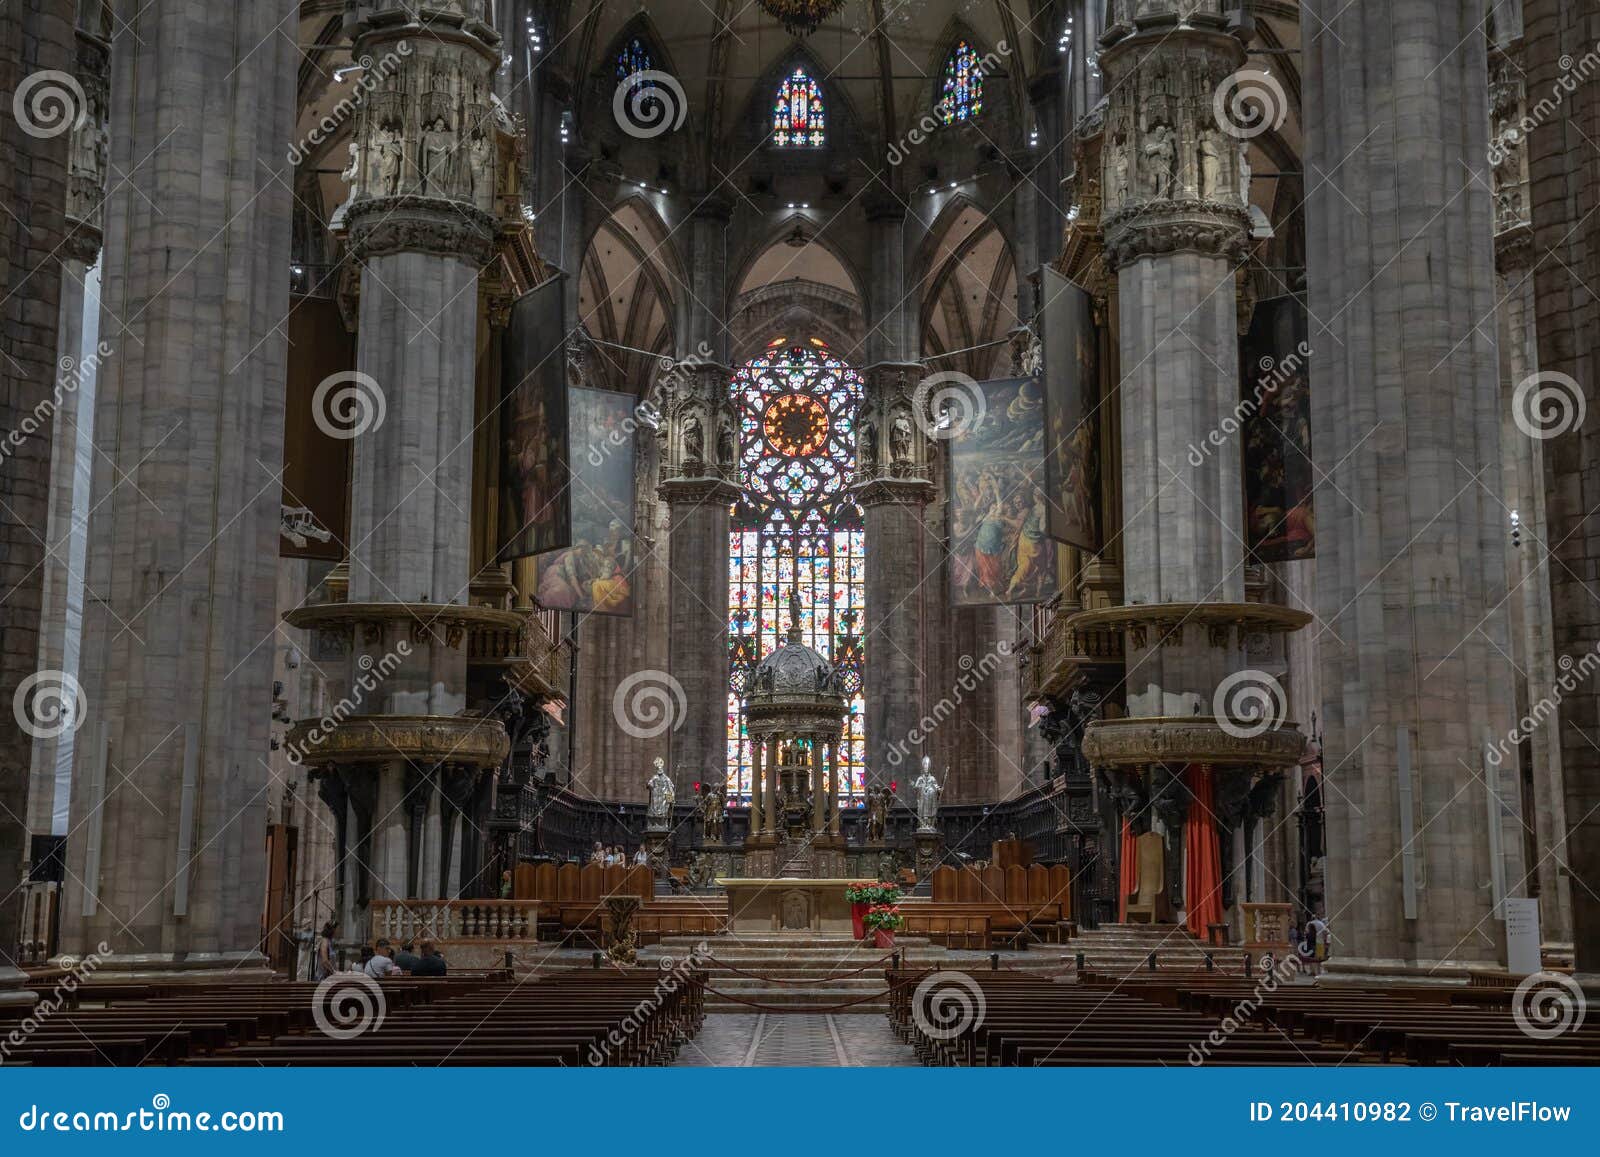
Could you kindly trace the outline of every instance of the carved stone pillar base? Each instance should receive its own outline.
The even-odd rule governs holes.
[[[818,835],[811,842],[811,863],[814,877],[821,879],[842,879],[848,876],[846,853],[846,841],[842,836],[830,835]]]
[[[777,842],[775,837],[770,835],[751,836],[744,844],[744,871],[747,878],[772,878],[777,867]]]
[[[27,974],[11,966],[0,965],[0,1022],[8,1019],[25,1017],[33,1008],[37,1001],[37,994],[32,991],[21,987],[27,980]]]
[[[942,835],[937,832],[924,832],[918,831],[915,836],[916,857],[915,870],[919,880],[928,878],[935,868],[939,867],[942,857]]]

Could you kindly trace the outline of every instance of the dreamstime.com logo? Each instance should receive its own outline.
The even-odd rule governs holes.
[[[1220,682],[1213,696],[1213,714],[1220,728],[1229,735],[1241,739],[1253,738],[1282,726],[1287,714],[1287,698],[1282,686],[1272,675],[1259,670],[1249,669],[1231,674]]]
[[[23,732],[35,739],[53,739],[77,730],[86,719],[87,701],[81,686],[73,675],[62,670],[47,669],[33,673],[21,681],[14,696],[14,714]]]
[[[987,401],[981,385],[968,375],[957,371],[942,371],[927,376],[919,382],[913,394],[913,409],[917,425],[927,437],[937,440],[959,439],[975,431],[981,426],[987,411]]]
[[[679,128],[687,116],[687,99],[681,84],[670,74],[656,70],[641,70],[630,75],[619,82],[614,92],[612,106],[614,118],[625,133],[639,139],[652,139]]]
[[[313,419],[319,430],[329,437],[339,440],[350,440],[381,427],[386,417],[386,396],[378,383],[371,375],[358,371],[341,371],[328,376],[317,385],[312,398]]]
[[[1534,1040],[1550,1040],[1582,1027],[1586,1017],[1586,997],[1579,983],[1569,975],[1547,972],[1536,972],[1526,977],[1515,990],[1512,999],[1512,1017],[1519,1030]]]
[[[89,114],[89,103],[84,90],[75,77],[68,73],[56,70],[41,70],[28,75],[16,88],[13,98],[13,113],[23,132],[36,138],[47,139],[84,126]]]
[[[347,972],[334,974],[319,983],[312,996],[313,1020],[318,1030],[328,1037],[338,1040],[348,1040],[381,1028],[386,1016],[386,998],[380,985],[375,979],[362,973]]]
[[[942,697],[903,738],[891,744],[884,757],[886,764],[898,768],[910,754],[924,743],[939,726],[956,713],[968,695],[974,693],[1013,653],[1013,644],[1007,640],[998,640],[993,649],[978,660],[968,653],[960,656],[957,664],[961,671],[949,695]]]
[[[701,940],[682,961],[666,955],[659,960],[661,976],[649,995],[639,1000],[633,1009],[597,1044],[589,1045],[587,1063],[594,1068],[607,1064],[614,1050],[620,1049],[625,1043],[650,1021],[651,1017],[665,1005],[668,999],[689,981],[694,970],[702,967],[710,960],[710,950],[707,941]]]
[[[1282,85],[1270,73],[1256,69],[1242,69],[1230,75],[1218,88],[1213,98],[1213,116],[1221,130],[1239,140],[1248,140],[1282,128],[1288,116],[1288,102]]]
[[[369,695],[377,690],[388,677],[401,666],[402,660],[410,656],[413,649],[409,641],[401,639],[394,648],[376,660],[366,654],[359,656],[356,664],[360,672],[351,682],[347,694],[286,748],[286,757],[291,764],[298,766],[349,717],[359,714]]]
[[[40,999],[23,1019],[14,1023],[7,1035],[0,1041],[0,1061],[9,1060],[15,1051],[23,1048],[31,1036],[36,1032],[67,1003],[72,994],[94,974],[111,950],[109,944],[102,941],[96,947],[95,951],[85,956],[54,987],[50,995]]]
[[[637,739],[652,739],[681,727],[687,715],[687,696],[680,682],[668,673],[655,669],[648,669],[630,674],[619,683],[614,693],[612,705],[615,720],[625,733]]]
[[[1553,439],[1581,426],[1586,418],[1586,401],[1582,388],[1576,380],[1566,374],[1554,371],[1534,373],[1521,381],[1514,390],[1512,401],[1513,418],[1518,428],[1526,435],[1537,440]]]
[[[911,1001],[913,1021],[921,1033],[934,1040],[947,1040],[981,1026],[986,1018],[986,1000],[983,990],[970,974],[955,970],[939,970],[923,978],[914,991]]]
[[[94,377],[103,363],[114,351],[108,343],[101,342],[81,362],[71,356],[63,356],[58,363],[58,372],[51,396],[40,400],[32,409],[24,414],[16,427],[0,440],[0,462],[10,456],[30,439],[43,430],[59,415],[68,397],[77,394],[88,380]]]
[[[164,1092],[152,1096],[150,1105],[122,1113],[104,1110],[86,1111],[53,1110],[33,1104],[19,1115],[18,1126],[23,1132],[92,1133],[127,1133],[248,1132],[281,1133],[286,1130],[282,1111],[227,1110],[217,1114],[171,1109],[171,1097]]]

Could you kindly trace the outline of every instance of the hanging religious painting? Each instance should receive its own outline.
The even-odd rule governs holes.
[[[1058,544],[1050,537],[1045,470],[1045,409],[1041,379],[1025,377],[976,383],[984,404],[950,436],[949,506],[952,604],[958,606],[1038,604],[1050,600],[1059,590]]]
[[[1315,557],[1314,478],[1310,443],[1309,334],[1306,307],[1301,298],[1287,296],[1260,302],[1255,309],[1250,330],[1241,343],[1241,359],[1245,505],[1248,549],[1253,563],[1278,562]]]
[[[572,469],[572,545],[538,559],[536,598],[547,609],[625,616],[632,614],[635,576],[634,546],[636,398],[629,394],[575,387],[568,391]]]
[[[501,485],[499,562],[565,547],[572,543],[563,282],[558,276],[522,296],[513,306],[503,341],[503,393],[501,426],[504,436]]]
[[[1038,317],[1043,355],[1047,432],[1046,481],[1049,533],[1054,538],[1094,553],[1100,549],[1099,518],[1100,470],[1098,409],[1099,395],[1098,345],[1090,295],[1048,266],[1043,269],[1043,297]]]

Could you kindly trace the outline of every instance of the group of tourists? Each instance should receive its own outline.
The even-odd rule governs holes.
[[[334,947],[335,924],[326,922],[316,940],[312,968],[312,979],[319,982],[327,979],[342,971],[352,972],[376,979],[402,975],[426,977],[441,977],[447,975],[447,962],[433,940],[405,941],[397,951],[387,938],[379,938],[372,946],[363,946],[359,961],[354,969],[340,969]]]
[[[623,866],[630,862],[622,845],[605,845],[599,841],[595,841],[589,859],[590,864],[605,866]],[[647,849],[641,846],[634,855],[632,862],[637,866],[649,865],[649,857]]]

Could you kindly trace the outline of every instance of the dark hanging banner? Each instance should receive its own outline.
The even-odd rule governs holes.
[[[973,383],[982,400],[955,423],[950,441],[951,601],[956,606],[1039,604],[1052,598],[1059,590],[1058,545],[1049,535],[1045,471],[1045,413],[1042,381],[1028,377]]]
[[[1100,551],[1099,510],[1100,474],[1098,414],[1099,385],[1098,350],[1090,295],[1048,265],[1042,270],[1042,299],[1038,320],[1043,356],[1046,408],[1046,490],[1050,536],[1093,553]]]
[[[510,322],[504,336],[502,428],[505,434],[500,523],[502,544],[498,562],[570,546],[573,538],[569,456],[563,282],[558,276],[521,297],[512,307]]]
[[[629,394],[575,387],[568,391],[572,480],[572,545],[537,560],[537,602],[547,609],[625,616],[633,613],[634,543],[636,397]]]
[[[1314,478],[1311,466],[1308,319],[1304,301],[1292,295],[1260,302],[1255,309],[1250,330],[1241,343],[1241,359],[1245,505],[1247,540],[1252,562],[1263,563],[1315,558]]]

